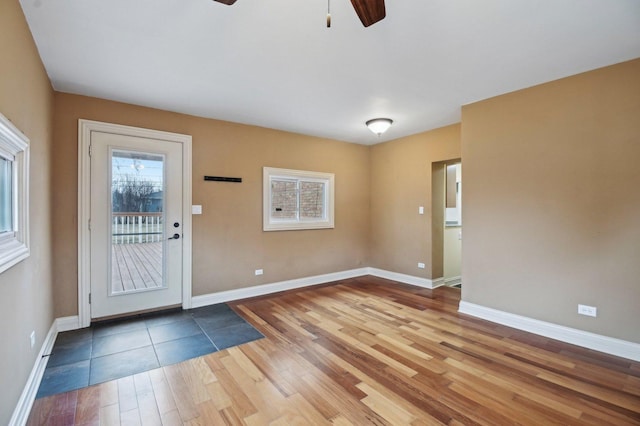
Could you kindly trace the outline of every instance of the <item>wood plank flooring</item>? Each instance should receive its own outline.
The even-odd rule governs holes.
[[[115,293],[152,288],[157,288],[163,285],[162,273],[163,269],[162,264],[162,258],[163,242],[147,243],[112,244],[112,291]]]
[[[76,391],[36,400],[28,425],[373,425],[640,425],[640,363],[595,352],[456,313],[460,291],[449,288],[426,290],[372,277],[362,277],[322,286],[241,301],[233,307],[267,337],[264,339],[163,368]]]

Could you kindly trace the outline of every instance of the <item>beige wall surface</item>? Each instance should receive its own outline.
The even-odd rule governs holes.
[[[54,239],[56,291],[56,316],[77,315],[77,126],[81,118],[193,135],[193,204],[203,205],[203,214],[193,216],[193,296],[368,266],[370,216],[369,211],[369,148],[365,146],[196,117],[75,95],[56,93],[55,100],[54,202],[57,207],[52,218],[57,231]],[[262,232],[262,170],[263,166],[335,173],[335,229]],[[204,182],[204,175],[242,177],[243,183]],[[254,269],[264,269],[264,276],[255,276]]]
[[[4,58],[0,62],[0,112],[5,116],[30,139],[31,162],[30,177],[30,232],[31,254],[29,258],[0,274],[0,341],[2,345],[0,352],[0,383],[2,387],[0,401],[0,424],[4,425],[8,423],[29,375],[45,337],[53,321],[53,307],[51,261],[50,190],[50,154],[52,135],[52,119],[53,93],[18,1],[0,1],[0,27],[3,35],[0,39],[0,50]],[[31,331],[35,331],[36,341],[34,348],[30,348],[29,337]]]
[[[371,266],[386,270],[429,279],[442,278],[442,243],[437,249],[440,253],[440,264],[434,267],[432,260],[432,163],[460,158],[460,125],[456,124],[438,129],[389,142],[371,146]],[[419,215],[418,211],[419,206],[425,206],[425,215]],[[417,269],[418,262],[425,263],[425,269]]]
[[[462,110],[462,156],[464,163],[464,243],[462,268],[463,286],[462,296],[465,301],[553,323],[640,343],[640,190],[640,58],[466,106]],[[598,318],[577,315],[578,303],[598,307]]]

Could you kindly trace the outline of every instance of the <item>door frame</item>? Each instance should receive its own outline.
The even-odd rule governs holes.
[[[91,322],[90,297],[90,281],[91,277],[90,258],[90,204],[91,200],[90,185],[90,145],[92,132],[110,133],[120,135],[163,140],[182,144],[183,165],[182,170],[183,191],[182,202],[183,217],[182,290],[182,309],[190,309],[192,304],[192,217],[191,213],[192,195],[192,137],[188,135],[135,127],[95,121],[83,119],[79,119],[78,126],[78,315],[80,328],[88,327]]]

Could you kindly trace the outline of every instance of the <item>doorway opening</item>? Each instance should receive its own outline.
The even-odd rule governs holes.
[[[432,262],[434,270],[434,276],[442,277],[446,286],[461,288],[462,213],[462,164],[460,159],[453,159],[444,161],[432,163],[432,206],[433,210],[432,219]]]

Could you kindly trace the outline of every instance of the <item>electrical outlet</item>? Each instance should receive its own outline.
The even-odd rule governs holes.
[[[257,269],[256,268],[255,273],[256,276],[263,275],[264,271],[263,273],[263,269]]]
[[[35,331],[32,331],[30,335],[30,346],[32,349],[35,345]]]
[[[424,208],[423,206],[419,206],[419,207],[418,211],[420,215],[423,215],[424,213]]]
[[[597,316],[597,308],[592,306],[578,304],[578,313],[582,315],[590,316],[595,317]]]
[[[418,268],[423,269],[425,269],[425,264],[420,262],[419,264],[418,262]]]

